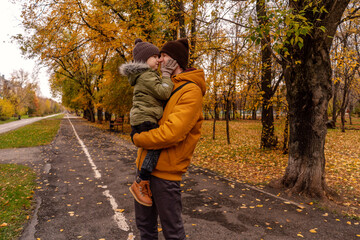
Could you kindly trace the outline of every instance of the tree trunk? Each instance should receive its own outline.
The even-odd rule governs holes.
[[[237,119],[241,119],[242,115],[242,98],[240,98],[238,106],[239,107],[238,111],[239,109],[239,118]]]
[[[165,30],[165,40],[177,40],[180,34],[180,38],[186,37],[185,25],[184,6],[184,1],[182,0],[172,1],[174,0],[167,0],[163,2],[167,5],[168,11],[168,18],[173,27],[171,29]]]
[[[106,111],[105,112],[105,121],[111,121],[111,118],[112,114]]]
[[[289,139],[289,115],[287,111],[286,115],[284,131],[283,149],[283,153],[286,154],[288,153]]]
[[[84,119],[88,119],[88,114],[89,116],[87,109],[83,109],[83,117]]]
[[[212,139],[215,140],[216,136],[215,137],[216,133],[216,119],[217,121],[216,117],[214,117],[213,122],[213,134]],[[214,108],[215,113],[216,111],[216,109]]]
[[[90,116],[90,120],[88,121],[95,122],[95,116],[94,109],[92,108],[90,109],[89,110]]]
[[[215,104],[214,111],[214,116],[216,117],[213,117],[217,120],[219,120],[220,119],[218,107],[218,104]]]
[[[184,9],[184,4],[183,0],[177,0],[175,4],[176,6],[176,12],[175,16],[179,23],[179,32],[180,38],[185,38],[186,36],[185,22]]]
[[[340,116],[341,114],[341,131],[344,132],[345,132],[345,124],[346,120],[345,119],[345,109],[341,109]]]
[[[230,132],[229,128],[230,114],[231,104],[229,100],[227,100],[226,103],[225,117],[226,121],[226,127],[227,143],[230,144],[231,144],[230,139]]]
[[[262,121],[262,125],[261,144],[261,148],[272,148],[276,146],[277,145],[277,141],[274,130],[274,122],[273,111],[273,107],[271,104],[265,103],[267,101],[263,100],[264,101],[263,105],[261,121]]]
[[[340,81],[337,81],[334,85],[333,102],[333,106],[332,119],[334,123],[334,126],[336,126],[337,114],[337,101],[338,91],[340,83]]]
[[[98,109],[97,107],[97,121],[100,123],[102,123],[103,119],[103,108],[99,107]]]
[[[325,183],[325,164],[324,147],[327,130],[324,118],[327,111],[328,103],[331,97],[332,90],[331,73],[331,64],[328,50],[314,41],[308,45],[309,49],[304,51],[301,62],[303,63],[287,69],[287,73],[285,77],[287,89],[287,99],[289,104],[290,124],[289,156],[288,165],[283,179],[283,183],[286,187],[291,188],[291,192],[296,193],[303,193],[311,197],[324,197]]]
[[[347,82],[348,84],[348,79],[345,78],[345,83],[343,91],[343,96],[342,103],[340,108],[341,122],[341,131],[344,132],[345,132],[345,121],[346,123],[345,116],[348,103],[348,89]]]
[[[236,104],[234,101],[232,104],[232,120],[235,120],[236,118]]]
[[[351,99],[351,94],[349,94],[349,105],[348,103],[349,107],[348,110],[349,108],[349,124],[352,125],[353,123],[352,122],[352,118],[351,114],[353,110],[352,98],[351,100],[350,97]]]
[[[198,11],[198,0],[192,0],[192,4],[191,21],[191,31],[190,44],[189,63],[189,67],[193,67],[195,60],[194,52],[195,53],[197,38],[197,31],[196,24],[197,26],[196,19]]]
[[[261,81],[262,101],[262,113],[261,118],[262,124],[261,145],[260,143],[261,148],[274,148],[277,144],[274,131],[274,126],[273,107],[271,101],[273,95],[272,82],[272,72],[271,49],[266,46],[271,42],[269,31],[263,31],[261,38]],[[256,0],[256,8],[259,25],[264,26],[269,26],[268,21],[266,9],[265,0]]]
[[[94,109],[93,105],[91,101],[89,101],[88,104],[87,108],[88,112],[88,120],[92,122],[95,122],[95,116]]]
[[[257,112],[256,114],[257,110],[255,109],[253,109],[252,112],[252,120],[256,120],[257,118]]]

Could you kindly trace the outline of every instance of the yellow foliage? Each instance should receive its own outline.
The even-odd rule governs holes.
[[[15,114],[15,108],[10,101],[6,99],[1,99],[0,97],[0,117],[10,117]]]

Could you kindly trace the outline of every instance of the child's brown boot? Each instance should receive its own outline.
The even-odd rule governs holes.
[[[152,196],[149,183],[150,183],[149,180],[141,180],[139,177],[130,187],[129,189],[136,201],[141,204],[145,206],[152,206],[152,201],[151,196]]]

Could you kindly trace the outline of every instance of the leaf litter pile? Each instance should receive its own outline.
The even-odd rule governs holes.
[[[225,121],[216,121],[216,129],[215,140],[212,139],[213,135],[213,120],[203,122],[202,136],[196,148],[192,162],[194,165],[205,168],[232,179],[257,185],[261,187],[267,184],[273,179],[279,178],[284,175],[285,169],[287,165],[288,155],[283,153],[282,149],[270,150],[260,150],[261,122],[249,120],[233,121],[230,122],[230,138],[231,144],[227,144]],[[326,139],[325,153],[326,161],[326,177],[328,185],[344,198],[340,204],[346,207],[344,213],[354,216],[360,217],[360,119],[355,119],[354,123],[349,130],[343,133],[339,129],[329,130]],[[276,134],[279,139],[280,146],[282,146],[282,140],[284,123],[280,120],[275,123]]]

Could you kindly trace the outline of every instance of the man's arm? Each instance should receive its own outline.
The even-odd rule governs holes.
[[[135,134],[133,138],[134,144],[139,147],[147,149],[162,149],[171,147],[182,141],[186,138],[188,134],[197,122],[201,114],[202,110],[202,93],[199,87],[192,85],[188,90],[186,90],[183,94],[169,115],[167,120],[158,128],[139,134]]]

